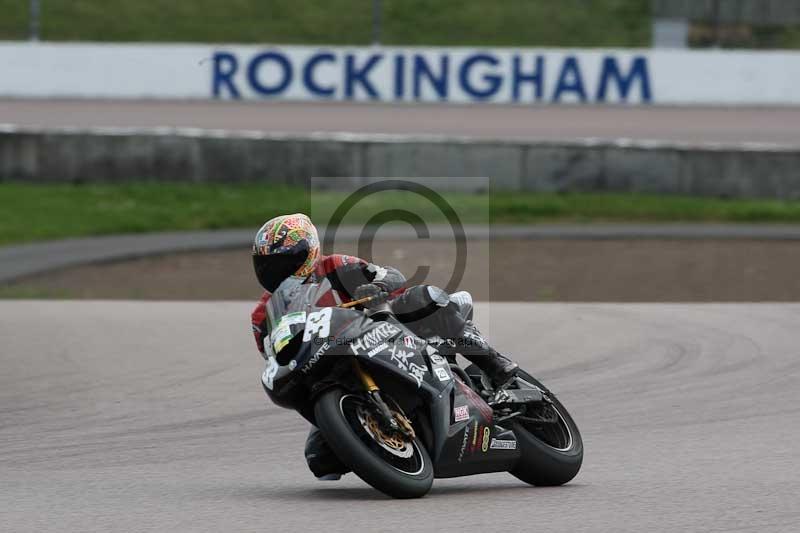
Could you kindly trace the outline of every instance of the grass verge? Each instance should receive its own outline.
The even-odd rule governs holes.
[[[186,1],[164,0],[46,0],[41,3],[41,37],[49,41],[118,41],[250,43],[286,43],[363,45],[372,43],[373,0],[198,0]],[[436,45],[650,46],[649,0],[560,0],[506,0],[499,2],[484,0],[382,0],[382,24],[381,41],[385,44]],[[28,27],[28,0],[0,0],[0,39],[26,39]]]
[[[154,232],[159,231],[234,228],[256,228],[267,219],[278,214],[297,211],[308,212],[317,222],[324,223],[348,194],[331,192],[315,192],[310,199],[306,189],[263,185],[179,184],[145,183],[118,185],[39,185],[0,183],[0,245],[61,238],[109,234]],[[722,199],[632,194],[586,194],[522,193],[517,192],[486,195],[446,194],[445,199],[453,206],[464,223],[611,222],[706,222],[791,223],[800,222],[800,201]],[[420,197],[409,193],[398,192],[375,195],[362,200],[343,223],[363,223],[379,213],[391,209],[403,208],[417,214],[428,223],[445,222],[445,218],[437,207]]]
[[[258,43],[348,45],[371,45],[373,37],[373,0],[210,0],[45,0],[41,4],[41,39],[48,41]],[[381,43],[390,45],[625,47],[649,47],[651,43],[651,11],[648,0],[386,0],[381,0]],[[722,47],[774,49],[800,47],[800,29],[796,26],[722,26]],[[0,0],[0,40],[24,40],[28,38],[29,4],[28,0]],[[712,23],[695,22],[691,36],[692,46],[708,47],[715,32]]]
[[[77,292],[66,289],[56,289],[45,287],[39,287],[28,282],[17,282],[10,285],[0,284],[0,300],[5,299],[75,299],[79,296]]]

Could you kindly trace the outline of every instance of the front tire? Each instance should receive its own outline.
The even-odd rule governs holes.
[[[434,476],[432,461],[418,437],[412,443],[405,443],[392,447],[381,441],[371,433],[368,424],[364,423],[364,415],[367,402],[362,396],[347,392],[340,388],[335,388],[326,392],[320,397],[315,406],[315,416],[317,425],[328,443],[340,460],[362,479],[376,489],[394,498],[416,498],[424,496],[431,488]]]
[[[552,406],[558,415],[559,421],[554,427],[540,429],[521,423],[513,423],[513,430],[521,446],[522,456],[518,464],[511,473],[518,478],[530,484],[540,486],[555,486],[565,484],[574,478],[581,468],[583,457],[583,447],[582,438],[576,424],[562,403],[537,380],[525,372],[519,371],[519,377],[543,390],[552,402]]]

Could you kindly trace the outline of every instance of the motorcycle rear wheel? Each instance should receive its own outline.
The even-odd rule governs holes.
[[[431,488],[434,477],[433,464],[425,448],[418,437],[411,443],[383,442],[365,418],[369,416],[367,399],[339,388],[334,388],[322,394],[315,406],[315,416],[317,425],[331,448],[340,460],[362,479],[376,489],[394,498],[416,498],[424,496]]]
[[[584,448],[581,435],[572,417],[560,401],[545,388],[543,384],[524,371],[519,371],[519,377],[543,390],[552,401],[552,406],[558,415],[558,423],[552,427],[535,428],[519,422],[513,423],[513,429],[521,446],[522,456],[517,466],[511,473],[518,478],[530,484],[540,486],[555,486],[567,483],[577,475],[582,464]]]

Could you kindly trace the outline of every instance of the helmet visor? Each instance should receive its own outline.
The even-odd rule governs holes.
[[[256,276],[259,282],[265,289],[271,293],[286,279],[291,276],[303,265],[307,258],[309,253],[307,246],[296,246],[294,249],[285,253],[275,253],[267,255],[253,255],[253,263]]]

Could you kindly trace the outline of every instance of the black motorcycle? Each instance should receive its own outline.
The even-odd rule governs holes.
[[[444,478],[505,471],[532,485],[560,485],[569,481],[579,472],[584,450],[579,430],[563,405],[543,384],[522,370],[512,381],[496,389],[474,364],[463,370],[455,361],[456,349],[438,340],[420,338],[396,319],[387,304],[367,311],[341,307],[319,307],[316,302],[331,288],[327,281],[321,283],[278,287],[266,306],[269,332],[267,366],[261,378],[267,394],[277,405],[295,410],[321,430],[327,442],[343,464],[376,489],[396,498],[422,497],[430,490],[434,477]]]

